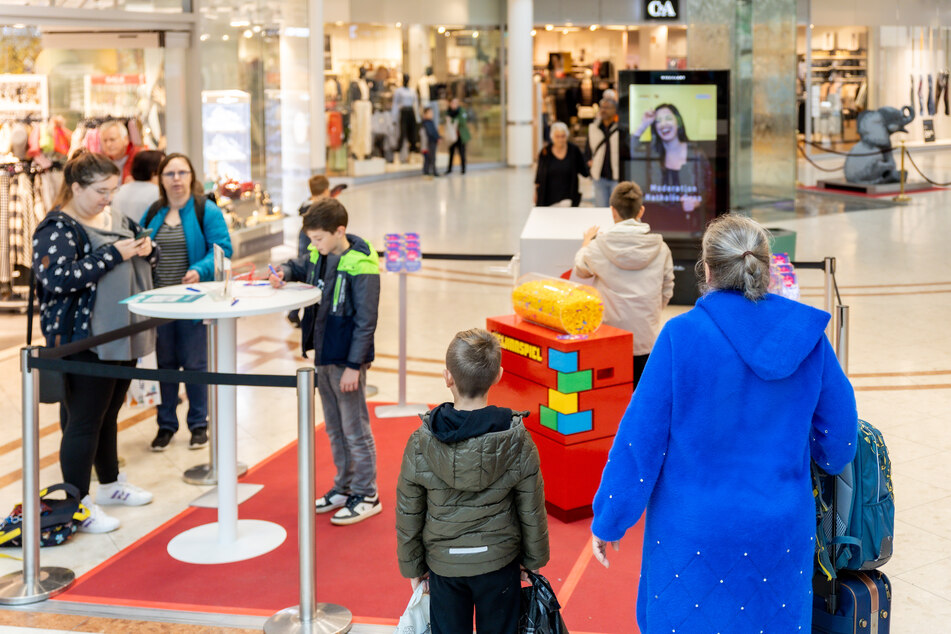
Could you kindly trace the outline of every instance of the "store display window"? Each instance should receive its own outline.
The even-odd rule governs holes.
[[[325,26],[325,100],[327,111],[327,166],[329,174],[367,176],[398,172],[419,172],[422,165],[419,140],[422,109],[430,107],[441,130],[445,130],[445,114],[452,99],[457,98],[466,114],[467,157],[469,162],[498,162],[502,160],[501,144],[502,128],[500,49],[501,35],[498,29],[479,29],[456,26],[380,25],[334,23]],[[437,151],[437,168],[444,170],[448,160],[447,147],[444,143]]]

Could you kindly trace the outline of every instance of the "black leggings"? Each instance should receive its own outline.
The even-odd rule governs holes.
[[[60,461],[64,481],[77,487],[82,497],[88,494],[92,467],[95,466],[99,482],[105,484],[116,482],[118,475],[117,438],[117,416],[131,381],[127,379],[113,379],[87,376],[78,374],[67,374],[66,379],[66,394],[65,407],[67,418],[60,447]],[[91,362],[100,362],[98,356],[89,350],[65,357],[71,360]],[[135,367],[135,361],[111,361],[106,363],[128,367]]]
[[[460,140],[458,140],[449,147],[449,160],[447,169],[447,173],[452,171],[454,156],[457,148],[460,156],[462,173],[466,173],[466,145]]]

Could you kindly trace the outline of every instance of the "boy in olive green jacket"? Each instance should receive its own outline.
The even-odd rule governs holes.
[[[429,583],[432,634],[454,634],[471,631],[474,608],[477,632],[489,634],[517,634],[520,605],[520,568],[536,570],[549,561],[549,547],[543,483],[537,450],[521,419],[527,414],[487,405],[488,389],[501,379],[501,349],[495,337],[481,328],[458,333],[448,348],[444,376],[455,403],[444,403],[422,416],[422,425],[410,438],[405,449],[397,491],[397,550],[401,575],[410,578],[414,590],[419,583]]]

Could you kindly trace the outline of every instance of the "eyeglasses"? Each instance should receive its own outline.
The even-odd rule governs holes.
[[[163,178],[170,180],[181,179],[183,180],[191,176],[191,171],[178,171],[176,172],[166,172],[162,174]]]

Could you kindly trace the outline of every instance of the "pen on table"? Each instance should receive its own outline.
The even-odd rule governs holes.
[[[239,301],[238,298],[236,298],[231,302],[231,306],[234,306]]]
[[[186,287],[186,290],[193,292],[203,292],[199,289],[198,289],[191,287]]]

